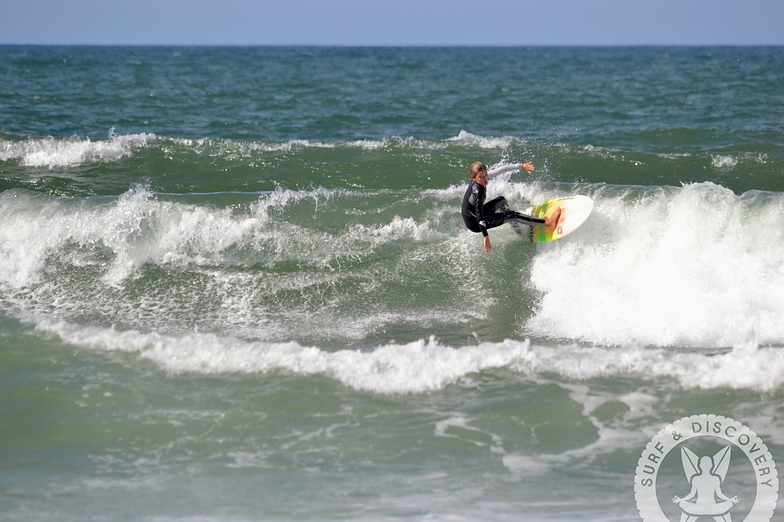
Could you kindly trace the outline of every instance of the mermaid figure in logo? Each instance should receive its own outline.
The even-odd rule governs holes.
[[[725,477],[729,466],[729,452],[731,447],[727,446],[713,457],[705,456],[698,459],[696,454],[684,447],[681,448],[682,459],[685,473],[691,485],[691,491],[685,498],[674,496],[671,501],[679,506],[683,511],[679,522],[695,522],[701,517],[712,517],[717,522],[731,522],[730,509],[741,500],[737,495],[729,499],[721,490],[721,484]]]

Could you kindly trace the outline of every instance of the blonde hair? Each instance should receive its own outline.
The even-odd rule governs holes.
[[[469,170],[471,179],[474,180],[479,172],[482,170],[486,170],[486,167],[483,162],[479,161],[475,161],[475,162],[471,164]]]

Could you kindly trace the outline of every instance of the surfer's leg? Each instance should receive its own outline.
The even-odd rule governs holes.
[[[545,220],[510,210],[507,210],[503,213],[505,221],[514,221],[519,222],[525,225],[533,226],[545,223]]]
[[[545,226],[549,228],[556,227],[560,222],[561,208],[556,208],[556,210],[547,218],[545,222]]]
[[[499,196],[485,203],[483,207],[483,215],[487,216],[487,215],[495,213],[503,210],[508,207],[508,203],[503,196]]]
[[[557,225],[560,214],[560,209],[557,209],[550,218],[546,219],[538,218],[508,209],[506,200],[500,196],[486,203],[483,209],[486,211],[485,216],[485,221],[487,229],[494,228],[511,221],[532,227],[538,225],[544,224],[549,227]]]
[[[499,196],[486,203],[483,207],[484,220],[487,229],[494,228],[500,226],[508,221],[510,213],[515,214],[514,212],[508,209],[508,204],[504,197]]]
[[[550,216],[545,219],[537,218],[517,212],[509,210],[505,211],[507,214],[507,219],[517,221],[530,226],[542,224],[549,228],[555,227],[560,223],[561,209],[557,208]]]
[[[486,214],[484,217],[485,224],[487,229],[490,229],[498,227],[502,225],[508,221],[507,214],[506,212],[496,212],[491,214]]]

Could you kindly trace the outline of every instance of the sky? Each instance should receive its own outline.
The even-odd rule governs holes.
[[[341,0],[0,0],[0,44],[81,45],[304,45],[327,46],[493,46],[742,45],[784,45],[784,0]]]

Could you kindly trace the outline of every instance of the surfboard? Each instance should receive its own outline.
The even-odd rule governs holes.
[[[566,236],[576,230],[587,220],[593,209],[593,200],[585,195],[574,195],[549,200],[533,209],[532,216],[539,218],[546,218],[552,215],[557,209],[561,208],[561,214],[556,227],[547,228],[543,225],[534,226],[531,231],[532,242],[550,242]]]
[[[546,218],[550,216],[560,207],[561,214],[557,227],[548,229],[541,225],[530,228],[521,223],[510,222],[512,228],[519,236],[527,235],[532,242],[550,242],[570,234],[584,223],[593,210],[593,201],[589,197],[582,195],[575,195],[548,200],[541,205],[535,207],[526,213],[538,218]]]

